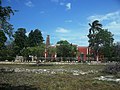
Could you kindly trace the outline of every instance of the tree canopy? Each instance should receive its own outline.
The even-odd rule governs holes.
[[[35,29],[34,32],[32,29],[28,36],[28,41],[29,47],[39,46],[39,45],[43,43],[44,40],[43,39],[41,31],[39,29]]]
[[[30,55],[42,56],[43,54],[43,49],[45,48],[42,49],[43,46],[44,48],[43,42],[43,38],[40,30],[39,29],[35,29],[35,31],[31,30],[31,31],[27,37],[26,33],[26,29],[24,28],[18,28],[14,35],[13,34],[14,38],[14,42],[13,40],[14,48],[14,50],[17,55],[29,56],[27,55],[31,54]]]
[[[27,47],[27,42],[26,29],[24,28],[17,28],[19,29],[15,32],[14,37],[14,43],[16,50],[17,50],[19,51],[15,53],[17,54],[20,53],[20,49],[21,50],[26,47]]]
[[[13,25],[8,22],[10,19],[11,15],[14,15],[15,10],[14,10],[9,6],[3,7],[2,5],[2,1],[0,0],[0,30],[1,30],[5,33],[10,37],[12,36],[13,29]]]
[[[57,56],[62,57],[71,57],[76,56],[76,51],[77,53],[76,49],[77,50],[76,48],[77,47],[71,44],[66,40],[60,40],[62,41],[58,41],[57,44]]]
[[[42,44],[39,46],[31,47],[23,48],[20,53],[22,53],[20,54],[26,57],[29,57],[27,56],[31,55],[39,57],[43,57],[44,55],[45,50],[45,46],[46,45]]]
[[[5,45],[5,41],[6,43],[7,38],[2,30],[1,32],[0,30],[0,49],[2,49]]]
[[[99,52],[100,53],[104,54],[105,57],[110,57],[111,55],[110,51],[111,53],[111,48],[113,44],[114,39],[113,38],[113,34],[109,31],[107,29],[103,29],[102,27],[102,23],[101,25],[98,20],[95,20],[95,22],[94,20],[92,24],[89,24],[90,26],[88,37],[89,39],[88,43],[89,41],[89,47],[94,50],[94,52],[95,58]]]

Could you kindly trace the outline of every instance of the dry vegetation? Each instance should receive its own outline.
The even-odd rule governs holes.
[[[93,78],[98,77],[102,75],[106,75],[103,73],[101,73],[101,70],[106,66],[102,65],[89,65],[85,64],[69,65],[54,65],[50,64],[52,65],[42,65],[38,66],[32,65],[0,65],[0,68],[6,67],[13,68],[18,68],[35,69],[64,69],[69,70],[67,69],[76,70],[88,71],[91,70],[95,70],[99,71],[97,73],[93,73],[82,75],[73,75],[72,73],[68,72],[59,73],[55,74],[46,74],[28,73],[24,72],[20,73],[14,73],[16,72],[8,73],[0,73],[0,90],[2,89],[9,90],[9,89],[16,90],[16,89],[19,90],[120,90],[120,83],[104,81],[100,81]]]

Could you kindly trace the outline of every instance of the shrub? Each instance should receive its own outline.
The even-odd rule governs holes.
[[[5,57],[0,57],[0,61],[5,61],[6,60]]]
[[[6,60],[10,61],[14,61],[15,59],[15,58],[10,56],[5,58],[7,59]]]
[[[120,57],[113,57],[108,60],[109,61],[115,61],[120,62]]]
[[[113,74],[118,74],[116,73],[120,72],[120,63],[114,63],[110,64],[106,65],[106,66],[103,71],[104,73]]]
[[[0,57],[0,61],[6,61],[4,60],[13,61],[15,60],[15,58],[10,56],[8,57]]]

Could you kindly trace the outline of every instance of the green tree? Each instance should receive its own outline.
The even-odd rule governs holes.
[[[27,47],[27,37],[25,33],[26,33],[26,29],[24,28],[17,28],[19,29],[15,32],[14,37],[14,46],[16,53],[16,54],[20,54],[20,50],[22,50],[22,49]]]
[[[29,33],[28,37],[28,41],[29,45],[27,46],[31,47],[38,46],[43,43],[44,40],[43,39],[41,31],[39,29],[35,29],[33,32],[33,30]]]
[[[4,46],[0,51],[0,60],[4,60],[13,61],[15,60],[15,51],[14,53],[13,43],[9,41],[7,41]]]
[[[13,25],[12,25],[8,22],[10,19],[11,15],[14,15],[14,12],[17,10],[11,10],[13,9],[9,6],[3,7],[2,5],[2,1],[0,0],[0,30],[1,30],[5,33],[10,37],[12,36],[13,29]]]
[[[99,53],[103,53],[104,57],[108,58],[108,59],[112,58],[113,50],[113,43],[114,39],[113,38],[113,34],[106,29],[101,29],[97,35],[96,36],[95,42],[99,44],[98,50],[99,48]]]
[[[71,55],[70,53],[71,57],[76,57],[78,51],[77,50],[77,46],[76,45],[72,45],[71,43]]]
[[[71,48],[70,49],[70,45],[69,42],[65,40],[60,40],[62,41],[58,41],[57,44],[58,45],[57,48],[57,56],[62,57],[68,57],[70,53],[69,52]]]
[[[49,47],[48,50],[48,56],[52,56],[56,54],[56,48],[54,47]]]
[[[92,24],[89,23],[90,28],[89,31],[89,35],[88,36],[89,40],[88,43],[89,41],[89,46],[92,48],[94,48],[94,46],[97,46],[95,42],[95,38],[97,33],[102,29],[102,24],[100,24],[98,20],[96,20],[92,22]]]
[[[34,42],[33,38],[34,34],[33,36],[33,31],[32,29],[28,36],[28,45],[29,47],[33,47],[34,46]]]
[[[92,24],[88,24],[90,25],[89,33],[88,37],[89,39],[88,43],[89,41],[89,46],[94,52],[94,57],[98,57],[98,53],[100,53],[104,54],[105,57],[111,57],[111,55],[110,51],[111,51],[114,39],[113,38],[113,34],[106,29],[104,29],[102,28],[102,24],[100,24],[98,20],[94,20]],[[97,59],[98,62],[98,58],[94,58]]]
[[[15,57],[16,55],[16,53],[14,51],[14,45],[13,41],[7,41],[6,44],[7,56],[11,57]]]
[[[21,53],[22,56],[27,57],[30,55],[31,55],[30,47],[26,47],[28,48],[23,48],[20,53]]]
[[[120,42],[116,42],[118,43],[115,43],[114,48],[114,53],[116,57],[120,57]]]
[[[57,56],[62,57],[71,57],[76,56],[77,52],[76,46],[74,46],[67,41],[65,40],[60,40],[62,41],[58,41],[57,44]]]
[[[98,51],[99,51],[99,45],[100,45],[100,42],[99,42],[100,40],[98,38],[96,38],[96,36],[100,30],[102,30],[102,24],[100,24],[98,20],[93,21],[92,24],[89,23],[90,29],[89,29],[89,35],[88,35],[89,41],[88,42],[89,42],[89,47],[94,51],[94,59],[97,59],[98,62]],[[98,40],[97,39],[98,39]],[[97,57],[97,58],[96,58]]]
[[[5,41],[6,43],[7,38],[4,33],[4,32],[0,30],[0,51],[5,45]]]
[[[21,55],[26,56],[24,57],[28,57],[30,55],[39,57],[43,57],[44,56],[45,48],[45,44],[41,44],[40,46],[31,47],[23,48],[21,51]]]
[[[120,63],[120,42],[118,42],[114,44],[113,47],[113,52],[112,55],[113,53],[112,57],[113,55],[112,60],[115,61],[119,61]]]

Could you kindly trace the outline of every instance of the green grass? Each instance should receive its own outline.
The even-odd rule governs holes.
[[[105,74],[102,73],[100,72],[94,74],[82,75],[74,76],[73,74],[69,73],[62,73],[50,75],[40,74],[31,73],[27,73],[23,72],[25,73],[0,73],[0,86],[3,88],[9,90],[7,89],[11,87],[18,88],[20,89],[18,90],[24,90],[26,89],[21,87],[25,87],[29,89],[28,90],[61,90],[120,90],[120,85],[119,83],[103,81],[99,81],[94,79],[94,78]],[[39,66],[31,65],[0,65],[0,68],[5,67],[16,68],[21,68],[38,69],[70,69],[86,71],[91,70],[96,70],[100,71],[106,66],[102,65],[91,65],[83,64],[79,64],[77,65],[43,65]],[[2,84],[7,84],[6,86]],[[7,86],[9,85],[10,87]]]

